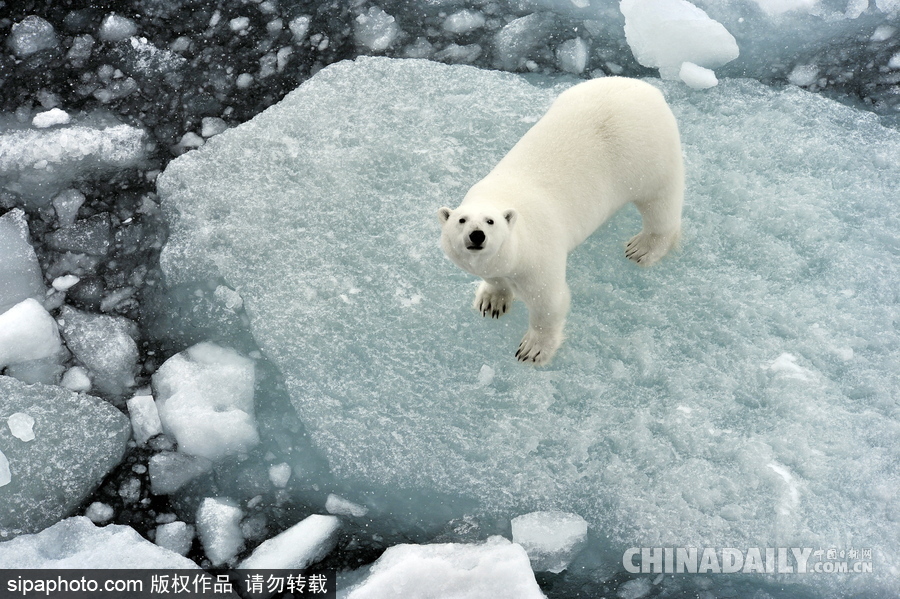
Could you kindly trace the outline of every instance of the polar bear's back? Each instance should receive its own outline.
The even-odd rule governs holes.
[[[536,190],[534,194],[525,192],[512,201],[523,214],[533,212],[536,219],[552,218],[570,232],[574,248],[626,202],[653,201],[656,196],[682,192],[683,172],[680,143],[676,121],[661,92],[651,85],[640,80],[618,77],[592,79],[572,87],[558,97],[547,112],[520,140],[484,181],[490,185],[491,181],[505,187]]]

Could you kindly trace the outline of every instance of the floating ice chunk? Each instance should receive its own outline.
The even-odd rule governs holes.
[[[67,53],[66,58],[76,67],[83,67],[90,58],[95,42],[94,38],[87,33],[82,35],[78,35],[73,38],[72,45]]]
[[[9,365],[35,360],[51,358],[58,354],[61,345],[57,323],[38,301],[28,298],[0,315],[0,370]]]
[[[521,545],[529,557],[534,572],[545,572],[558,573],[564,571],[586,544],[588,524],[584,519],[576,514],[554,511],[542,511],[527,514],[511,519],[512,541]]]
[[[22,196],[26,203],[45,205],[55,194],[69,187],[72,181],[139,165],[146,155],[144,130],[122,124],[99,126],[83,124],[70,124],[46,129],[0,130],[0,187]]]
[[[239,506],[231,500],[226,498],[205,498],[201,503],[196,514],[196,525],[198,534],[206,554],[213,566],[219,566],[233,559],[243,547],[244,541],[241,531],[240,524],[243,514]]]
[[[12,481],[12,477],[9,462],[7,458],[4,453],[0,450],[0,487],[6,486]]]
[[[589,58],[589,48],[588,43],[583,39],[579,37],[563,42],[557,49],[556,54],[559,66],[563,71],[575,74],[580,74],[584,72]]]
[[[157,527],[155,533],[155,543],[159,546],[180,555],[186,555],[190,549],[194,538],[194,531],[193,527],[181,521],[176,521],[163,524]]]
[[[54,279],[51,284],[54,289],[58,291],[65,291],[72,287],[80,281],[80,278],[74,275],[64,275]]]
[[[887,64],[888,68],[893,69],[900,69],[900,52],[896,52],[890,59]]]
[[[241,73],[236,79],[236,86],[240,89],[246,89],[250,87],[254,82],[254,78],[252,74],[246,73]]]
[[[287,484],[291,475],[291,468],[289,464],[285,463],[280,463],[278,464],[274,464],[269,467],[269,479],[275,487],[284,488]]]
[[[229,128],[228,124],[222,119],[217,117],[206,117],[202,118],[201,133],[202,138],[209,138],[222,133]]]
[[[341,516],[349,516],[357,518],[361,518],[367,515],[369,511],[367,507],[359,505],[334,494],[329,494],[326,500],[325,507],[326,511],[331,514]]]
[[[718,85],[718,79],[713,71],[690,62],[686,62],[681,65],[679,73],[679,78],[687,85],[693,89],[707,89]]]
[[[39,113],[32,118],[32,126],[39,128],[46,128],[58,125],[68,124],[71,120],[71,118],[68,113],[58,108],[54,108],[47,111]]]
[[[80,363],[90,371],[94,388],[103,394],[118,397],[123,395],[136,383],[134,378],[138,356],[138,349],[133,337],[135,333],[135,324],[126,318],[85,313],[65,305],[60,312],[61,328],[68,349],[73,353]]]
[[[468,9],[464,9],[447,16],[441,27],[446,31],[456,34],[466,34],[471,32],[484,26],[486,20],[484,16],[481,12]]]
[[[240,355],[233,350],[208,343],[201,343],[168,359],[153,376],[153,383],[163,430],[175,438],[181,452],[218,461],[229,455],[247,452],[259,442],[254,413],[255,367],[253,361]]]
[[[7,41],[9,48],[18,56],[22,58],[32,55],[42,50],[54,48],[58,45],[58,40],[53,26],[47,21],[37,16],[31,15],[17,23],[13,24]]]
[[[34,440],[35,436],[33,429],[35,422],[34,418],[27,414],[22,412],[18,412],[8,417],[7,422],[8,426],[12,435],[22,441],[27,442]]]
[[[143,445],[151,438],[162,433],[162,428],[156,404],[152,396],[144,395],[140,395],[132,398],[127,401],[127,407],[131,422],[135,440],[139,445]]]
[[[137,26],[134,20],[111,13],[104,18],[100,26],[98,37],[105,42],[117,42],[125,40],[137,34]]]
[[[69,189],[61,192],[52,199],[52,204],[57,215],[58,223],[60,227],[65,227],[73,225],[77,218],[78,211],[86,199],[83,193],[75,189]]]
[[[341,524],[339,518],[334,516],[312,515],[302,521],[274,537],[263,542],[237,568],[242,569],[305,569],[327,556],[335,547]]]
[[[376,52],[384,51],[391,46],[400,34],[400,29],[394,17],[390,15],[377,6],[371,6],[367,12],[357,16],[353,23],[354,39],[357,44],[366,48],[371,51]]]
[[[113,244],[113,234],[111,221],[109,213],[101,213],[85,219],[78,220],[71,225],[51,232],[46,237],[46,243],[52,248],[62,252],[73,252],[95,256],[106,256]]]
[[[496,535],[482,544],[459,544],[399,545],[388,548],[376,562],[369,567],[366,577],[346,590],[346,599],[379,599],[385,597],[403,597],[411,599],[424,599],[430,597],[465,597],[469,599],[496,599],[500,597],[514,597],[518,599],[541,599],[545,597],[538,587],[526,553],[522,547]]]
[[[482,52],[482,47],[478,44],[471,44],[463,46],[454,43],[450,43],[444,48],[434,54],[434,59],[439,61],[456,64],[468,64],[474,62]]]
[[[819,73],[819,68],[815,65],[796,65],[788,76],[788,80],[791,84],[803,87],[807,87],[817,82]]]
[[[243,300],[238,292],[224,285],[219,285],[214,291],[214,297],[218,300],[228,309],[232,311],[237,311],[243,307]]]
[[[161,452],[152,456],[148,462],[148,466],[151,483],[151,492],[155,495],[166,495],[174,493],[192,480],[212,471],[213,463],[208,459],[177,452]]]
[[[107,522],[113,518],[115,511],[110,505],[100,502],[92,502],[85,511],[85,516],[95,524],[101,524]]]
[[[797,11],[808,12],[818,4],[820,0],[753,0],[758,7],[766,14],[770,16],[775,16],[790,12]]]
[[[12,437],[5,423],[0,429],[0,446],[13,466],[13,481],[3,490],[0,504],[0,539],[41,530],[76,510],[123,456],[130,432],[127,419],[112,405],[95,397],[74,394],[58,387],[39,384],[27,385],[8,377],[0,376],[0,414],[27,413],[35,422],[33,429],[37,434],[31,442],[23,443]],[[12,566],[0,556],[0,563],[7,567]]]
[[[524,68],[526,62],[536,48],[546,42],[546,37],[552,29],[554,21],[552,15],[544,13],[534,13],[529,15],[515,19],[504,26],[494,37],[494,48],[498,67],[507,70],[514,71]]]
[[[879,25],[875,30],[870,38],[870,41],[875,42],[882,42],[887,40],[891,38],[896,32],[897,28],[893,26],[889,25]]]
[[[722,24],[710,18],[703,10],[684,0],[622,0],[620,8],[625,18],[625,31],[626,39],[637,61],[643,66],[659,68],[662,79],[677,79],[682,64],[687,61],[709,69],[721,66],[738,57],[739,50],[735,39]]]
[[[310,16],[301,15],[296,17],[289,22],[288,27],[292,34],[294,43],[301,43],[306,37],[309,31],[311,20]]]
[[[648,577],[643,577],[626,581],[618,588],[616,596],[619,599],[642,599],[650,594],[654,590],[653,581]]]
[[[229,26],[232,31],[238,33],[244,32],[248,30],[250,25],[250,21],[249,17],[243,16],[234,18],[229,21]]]
[[[0,314],[17,304],[28,298],[43,299],[45,292],[41,269],[34,251],[30,243],[29,229],[24,212],[18,208],[0,216]]]
[[[90,377],[87,370],[79,366],[74,366],[65,372],[60,382],[60,386],[75,392],[86,392],[90,390],[92,385]]]
[[[200,569],[191,560],[160,547],[143,538],[132,527],[120,525],[96,526],[87,517],[79,516],[61,521],[37,534],[27,534],[6,542],[0,542],[0,562],[6,568],[29,569]]]

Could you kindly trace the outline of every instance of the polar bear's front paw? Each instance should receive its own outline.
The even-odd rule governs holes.
[[[676,243],[678,238],[678,234],[661,235],[643,231],[632,238],[626,245],[625,253],[627,258],[642,266],[646,267],[651,266],[664,257]]]
[[[542,334],[530,328],[523,338],[515,355],[518,360],[524,362],[530,362],[536,365],[546,365],[552,358],[561,344],[562,340],[560,334]]]
[[[513,294],[507,291],[499,290],[495,287],[483,281],[479,286],[476,295],[474,303],[474,308],[484,316],[490,316],[497,319],[508,311],[513,301]]]

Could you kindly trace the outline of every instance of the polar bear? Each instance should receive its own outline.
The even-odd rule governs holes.
[[[642,230],[626,244],[625,256],[643,267],[653,265],[675,245],[680,237],[684,176],[678,125],[662,94],[652,85],[635,79],[610,77],[583,82],[562,93],[547,111],[485,178],[473,186],[455,211],[443,206],[437,213],[442,226],[441,245],[447,256],[460,268],[483,279],[476,292],[474,306],[483,315],[498,318],[508,311],[515,296],[524,301],[529,310],[529,327],[515,355],[521,361],[542,365],[549,362],[562,342],[564,325],[571,301],[566,278],[566,256],[626,203],[633,202],[642,216]]]

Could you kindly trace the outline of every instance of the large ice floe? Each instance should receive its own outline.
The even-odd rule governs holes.
[[[422,61],[364,58],[327,67],[268,111],[170,163],[157,184],[172,231],[161,261],[169,282],[222,281],[240,294],[259,347],[282,370],[293,404],[339,482],[377,500],[381,514],[414,495],[421,518],[450,512],[511,518],[534,511],[565,511],[585,518],[596,554],[616,566],[628,547],[799,547],[873,550],[873,573],[786,578],[779,584],[812,584],[829,596],[852,590],[876,595],[896,589],[900,550],[900,434],[897,313],[900,136],[869,115],[793,87],[773,89],[754,81],[726,79],[710,90],[694,91],[678,82],[658,82],[680,123],[687,175],[683,250],[649,270],[634,267],[623,256],[623,243],[641,227],[637,211],[628,206],[570,257],[568,276],[573,298],[566,342],[550,369],[525,368],[512,357],[527,315],[519,304],[503,320],[482,319],[470,309],[476,281],[445,260],[438,246],[437,207],[456,204],[574,80],[483,71]]]
[[[0,452],[6,457],[8,484],[0,480],[0,542],[19,534],[37,532],[70,514],[83,502],[124,455],[131,428],[128,419],[110,404],[95,397],[79,394],[57,387],[38,384],[28,385],[10,377],[0,376]],[[22,423],[31,422],[30,434]],[[9,563],[0,558],[0,564],[10,567]]]

